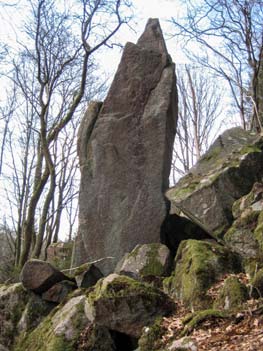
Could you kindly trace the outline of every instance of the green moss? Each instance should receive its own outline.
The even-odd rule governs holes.
[[[162,325],[162,319],[160,318],[159,317],[151,327],[145,329],[140,339],[139,340],[138,344],[140,351],[158,351],[160,348],[162,344],[162,337],[165,333],[165,329]]]
[[[254,235],[259,244],[260,249],[263,253],[263,211],[261,211],[257,219],[257,225],[254,232]]]
[[[251,281],[251,285],[253,289],[253,296],[257,298],[259,297],[263,297],[263,268],[262,268],[258,271],[257,271],[255,275]]]
[[[73,274],[71,275],[75,276],[80,275],[89,269],[91,265],[91,263],[86,263],[82,265],[73,270]]]
[[[243,284],[241,283],[237,277],[229,277],[225,280],[223,288],[220,291],[218,297],[214,303],[214,308],[233,309],[239,307],[243,303],[248,300],[249,296],[247,287]]]
[[[54,327],[55,327],[53,318],[57,317],[57,313],[60,313],[66,303],[59,305],[51,311],[47,317],[33,330],[26,333],[21,334],[18,339],[17,339],[13,350],[16,351],[26,350],[29,351],[65,351],[72,351],[76,349],[76,344],[80,333],[83,328],[82,318],[83,312],[84,307],[82,303],[75,305],[77,312],[71,320],[75,334],[71,340],[67,340],[64,335],[56,335],[54,331]],[[66,316],[67,312],[60,314],[59,317],[62,321]]]
[[[222,151],[222,148],[220,147],[215,147],[211,148],[202,158],[201,156],[200,162],[208,162],[212,160],[212,161],[219,156]]]
[[[217,244],[202,241],[192,240],[188,240],[181,242],[175,260],[175,270],[172,276],[164,280],[164,289],[181,300],[187,305],[192,308],[201,308],[210,304],[211,306],[211,300],[206,294],[206,292],[213,283],[223,274],[229,271],[236,271],[240,270],[240,264],[236,261],[236,257],[230,252],[223,247]]]
[[[157,276],[162,276],[163,274],[164,268],[160,261],[158,260],[159,254],[160,244],[149,244],[151,245],[147,245],[150,249],[147,253],[147,261],[140,273],[143,276],[150,276],[148,275]]]
[[[209,309],[207,310],[201,311],[194,313],[185,321],[184,321],[186,325],[181,333],[181,337],[182,337],[189,334],[201,323],[209,319],[213,319],[218,318],[222,319],[223,318],[227,318],[229,315],[224,311],[222,311],[214,309]]]
[[[240,155],[243,155],[251,153],[261,153],[262,151],[260,147],[256,144],[253,144],[249,145],[245,145],[240,151]]]

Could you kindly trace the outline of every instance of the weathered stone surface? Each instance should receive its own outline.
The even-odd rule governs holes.
[[[88,288],[96,284],[99,279],[103,277],[103,275],[99,269],[93,264],[87,263],[82,265],[75,270],[73,272],[74,277],[79,288]]]
[[[170,250],[163,244],[154,243],[150,244],[137,245],[133,251],[125,256],[123,260],[117,266],[116,273],[123,274],[131,277],[135,279],[141,279],[146,278],[150,276],[155,276],[160,277],[169,275],[171,267],[172,260]]]
[[[30,259],[32,260],[27,261],[22,270],[20,275],[20,279],[22,283],[25,288],[33,291],[40,294],[48,290],[55,284],[61,281],[66,280],[70,280],[70,279],[47,262],[34,259]]]
[[[251,282],[253,297],[260,298],[263,296],[263,268],[262,268],[258,270],[255,275],[252,279]]]
[[[250,208],[254,211],[263,211],[263,183],[257,182],[253,185],[253,187],[249,194],[246,195],[235,201],[232,207],[232,212],[235,219],[241,216],[242,212],[248,208]]]
[[[251,189],[254,183],[261,180],[263,171],[263,137],[243,130],[240,128],[234,128],[225,132],[219,137],[195,166],[190,170],[189,174],[184,177],[172,188],[167,193],[167,197],[190,218],[205,229],[209,233],[216,236],[221,236],[230,225],[232,221],[232,206],[235,200],[248,193]]]
[[[193,239],[198,240],[207,239],[211,239],[211,236],[202,228],[187,218],[176,214],[168,215],[164,222],[162,227],[161,238],[162,242],[169,248],[174,256],[175,256],[179,245],[182,240]]]
[[[214,307],[217,308],[224,309],[226,310],[236,308],[242,305],[242,303],[243,303],[249,299],[248,289],[247,288],[244,284],[240,282],[238,278],[234,276],[229,276],[224,282],[224,284],[220,290],[218,295],[214,303]]]
[[[17,325],[22,316],[24,310],[27,303],[29,299],[29,294],[23,287],[21,283],[17,283],[10,285],[4,285],[0,286],[0,344],[4,345],[9,348],[12,344],[14,339],[17,335]]]
[[[56,305],[54,303],[46,302],[48,301],[43,301],[40,296],[33,293],[29,293],[29,299],[26,305],[20,320],[19,321],[16,328],[19,334],[31,331],[38,326],[45,317],[46,316],[51,312]]]
[[[226,273],[235,273],[241,271],[241,264],[237,257],[226,248],[213,242],[209,242],[193,240],[181,241],[175,260],[175,269],[172,275],[164,280],[164,289],[171,295],[181,300],[189,307],[193,309],[198,308],[208,307],[212,302],[209,296],[206,294],[208,289],[221,277]]]
[[[66,297],[67,295],[73,291],[77,287],[75,283],[68,281],[61,281],[52,286],[52,287],[43,293],[42,294],[42,299],[46,301],[57,303],[61,303]]]
[[[63,306],[57,309],[56,312],[46,317],[38,327],[29,333],[24,335],[24,337],[19,338],[14,348],[15,351],[28,350],[36,350],[40,351],[53,350],[64,350],[71,351],[76,350],[80,334],[90,323],[84,312],[84,308],[86,297],[85,295],[80,295],[72,298]]]
[[[81,181],[79,203],[79,228],[75,256],[76,265],[103,257],[113,256],[114,260],[105,263],[103,273],[112,272],[117,262],[125,253],[130,251],[138,244],[160,241],[160,229],[167,212],[167,204],[163,193],[168,187],[173,143],[177,118],[177,95],[176,91],[174,67],[167,52],[158,20],[152,19],[147,23],[146,30],[136,44],[128,43],[125,47],[121,61],[105,102],[91,104],[80,126],[78,144],[78,152],[80,161]]]
[[[88,297],[85,309],[87,317],[93,322],[99,325],[106,327],[111,330],[126,334],[132,337],[138,338],[141,334],[143,327],[149,325],[157,318],[168,314],[174,310],[175,306],[172,300],[160,290],[153,287],[147,284],[142,283],[125,276],[121,276],[116,274],[112,274],[98,282]]]

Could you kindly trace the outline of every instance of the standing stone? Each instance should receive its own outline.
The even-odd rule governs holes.
[[[136,245],[160,241],[160,229],[167,213],[167,203],[163,194],[168,187],[173,144],[177,119],[177,97],[174,66],[167,51],[158,19],[150,19],[144,32],[136,44],[126,43],[120,64],[107,97],[104,103],[95,102],[90,105],[80,126],[78,146],[81,174],[81,181],[79,203],[79,230],[76,244],[75,265],[105,257],[112,256],[113,260],[104,261],[103,273],[110,273],[118,261],[126,252],[130,252]]]

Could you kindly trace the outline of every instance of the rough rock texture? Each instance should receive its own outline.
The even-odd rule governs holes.
[[[55,283],[65,280],[71,280],[69,278],[55,268],[50,264],[44,261],[34,259],[30,259],[32,260],[27,261],[22,270],[20,275],[20,279],[22,283],[25,288],[40,294],[46,291],[52,287]]]
[[[9,286],[2,285],[0,288],[0,344],[10,347],[14,339],[17,334],[17,325],[22,316],[24,310],[27,303],[29,299],[29,295],[27,291],[23,287],[21,283],[17,283]]]
[[[103,277],[103,275],[99,269],[94,264],[90,264],[88,263],[82,265],[76,269],[73,273],[75,279],[78,287],[81,288],[88,288],[96,284],[99,279]]]
[[[68,281],[61,281],[52,286],[52,287],[43,293],[42,294],[42,299],[46,301],[57,303],[61,303],[66,297],[69,293],[71,293],[75,288],[76,290],[76,284],[72,282]]]
[[[263,168],[263,137],[243,130],[240,128],[233,128],[223,133],[214,143],[196,165],[190,170],[189,174],[184,177],[172,188],[167,193],[167,197],[190,218],[195,221],[211,234],[215,236],[221,236],[230,225],[232,220],[232,208],[233,202],[250,191],[254,182],[262,180]]]
[[[224,284],[220,290],[218,295],[214,303],[214,308],[224,309],[226,310],[236,308],[242,305],[242,303],[243,303],[249,299],[248,289],[247,288],[244,284],[240,282],[238,278],[234,276],[229,276],[224,282]]]
[[[206,293],[211,286],[226,273],[231,273],[240,272],[241,266],[238,258],[224,247],[213,242],[209,242],[193,240],[186,240],[181,242],[175,260],[175,269],[172,275],[164,280],[164,288],[169,294],[183,301],[185,305],[191,308],[202,308],[211,305],[210,297]]]
[[[125,256],[123,260],[117,265],[116,273],[123,274],[131,277],[137,279],[145,278],[149,276],[165,276],[169,275],[171,267],[172,260],[171,255],[169,249],[164,245],[156,243],[150,244],[137,245],[133,251]]]
[[[80,126],[78,144],[78,152],[80,161],[81,181],[79,203],[79,228],[75,256],[76,265],[103,257],[113,256],[114,260],[107,262],[104,266],[103,274],[111,272],[118,261],[125,253],[130,251],[138,244],[160,241],[160,229],[167,212],[167,204],[164,194],[168,187],[173,143],[177,119],[177,98],[174,68],[167,51],[158,20],[150,19],[147,24],[145,31],[136,44],[129,43],[125,46],[122,59],[107,97],[104,103],[92,103],[89,107]]]
[[[76,346],[78,342],[81,331],[85,329],[90,323],[84,312],[84,307],[86,298],[85,294],[71,298],[64,306],[61,306],[51,314],[45,318],[39,326],[30,333],[24,335],[19,339],[14,348],[15,351],[27,350],[32,351],[36,350],[41,351],[52,350],[61,350],[72,351],[77,349]]]
[[[263,183],[256,182],[253,186],[253,187],[249,194],[246,195],[235,201],[232,207],[232,212],[235,219],[241,216],[242,212],[248,208],[250,208],[254,211],[263,211]]]
[[[107,277],[99,281],[94,288],[93,292],[88,295],[87,302],[85,309],[87,317],[93,322],[97,324],[118,332],[126,334],[132,337],[138,338],[142,332],[142,328],[150,324],[157,318],[168,314],[174,310],[175,306],[172,300],[160,290],[149,285],[134,280],[128,277],[112,274]]]
[[[254,259],[259,263],[263,261],[262,256],[263,258],[263,184],[258,182],[254,184],[250,193],[242,197],[235,202],[232,207],[233,215],[236,219],[224,236],[224,240],[229,247],[234,251],[240,254],[245,259]]]

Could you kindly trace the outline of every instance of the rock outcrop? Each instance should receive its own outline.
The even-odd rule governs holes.
[[[232,206],[235,201],[250,191],[254,183],[262,179],[263,169],[263,137],[254,133],[242,130],[241,128],[233,128],[225,132],[220,136],[217,139],[205,154],[191,170],[188,174],[184,177],[172,188],[167,192],[167,196],[175,206],[185,213],[188,217],[201,226],[209,233],[214,236],[219,237],[229,228],[233,219],[232,212]]]
[[[107,97],[103,104],[94,102],[89,107],[80,126],[78,144],[78,152],[80,161],[81,181],[79,203],[79,228],[75,256],[75,265],[109,256],[115,258],[105,263],[102,269],[104,274],[111,272],[124,253],[129,252],[138,244],[160,242],[160,229],[169,209],[163,193],[168,189],[173,143],[177,119],[177,97],[174,66],[167,51],[158,20],[150,18],[144,32],[136,44],[126,43],[121,61]]]
[[[88,296],[85,311],[89,319],[94,323],[112,330],[123,333],[132,337],[137,338],[141,335],[143,327],[152,324],[156,318],[164,316],[169,314],[175,310],[175,304],[170,298],[161,291],[151,286],[137,281],[129,277],[112,274],[97,283],[93,290]]]

